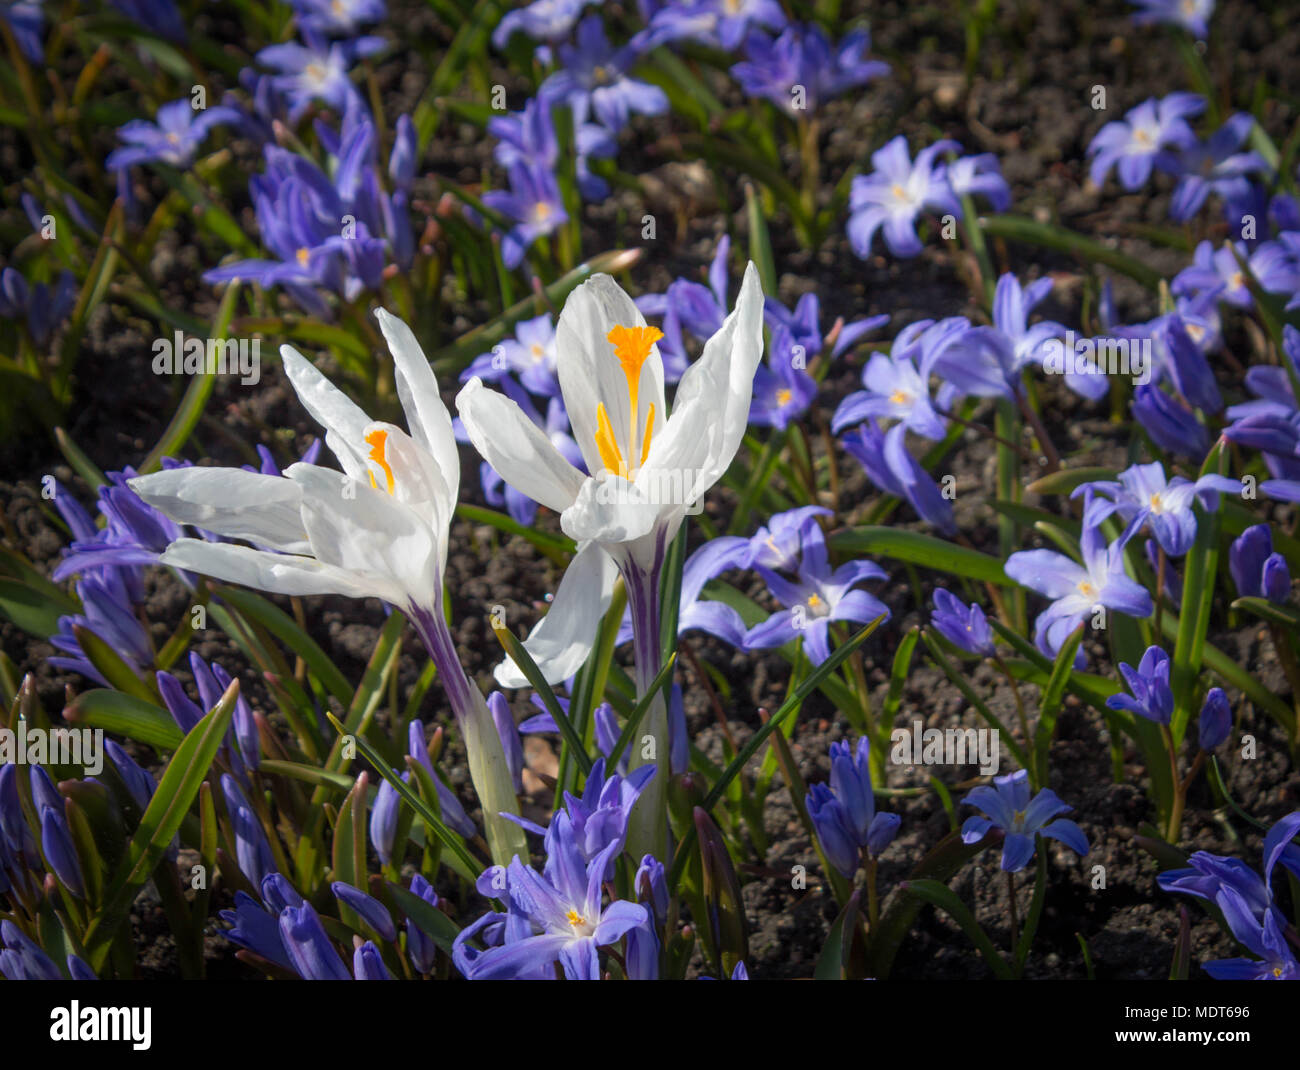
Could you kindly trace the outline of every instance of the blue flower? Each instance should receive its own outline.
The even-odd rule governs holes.
[[[1170,216],[1175,222],[1185,222],[1197,214],[1211,191],[1226,199],[1240,198],[1249,190],[1249,181],[1243,176],[1269,170],[1268,162],[1256,151],[1240,151],[1256,120],[1247,113],[1237,113],[1227,118],[1219,129],[1204,142],[1195,142],[1182,146],[1174,155],[1170,170],[1180,176],[1171,199]]]
[[[946,177],[953,192],[959,197],[979,195],[987,199],[995,212],[1006,212],[1011,205],[1011,192],[1008,184],[1002,175],[997,157],[990,152],[962,157],[953,161],[947,165]]]
[[[1207,692],[1198,722],[1198,740],[1200,748],[1206,751],[1212,751],[1226,741],[1231,730],[1233,721],[1231,708],[1226,695],[1222,688],[1214,687]]]
[[[1119,667],[1131,694],[1118,693],[1109,697],[1106,702],[1108,709],[1128,711],[1161,725],[1169,725],[1175,702],[1169,682],[1170,661],[1168,656],[1160,647],[1152,646],[1146,650],[1136,670],[1127,663],[1121,663]]]
[[[545,836],[548,858],[545,874],[552,877],[552,859],[563,860],[569,845],[576,847],[585,863],[606,855],[612,861],[621,852],[626,840],[628,822],[632,809],[644,788],[657,772],[655,764],[642,765],[626,775],[615,773],[605,777],[605,757],[595,760],[587,777],[582,796],[577,797],[566,791],[563,797],[564,810],[555,816],[547,829],[516,815],[503,815],[527,830]]]
[[[356,947],[353,958],[353,971],[356,980],[394,980],[383,962],[382,956],[377,947],[372,941],[367,940]]]
[[[1087,837],[1074,821],[1056,816],[1073,810],[1049,789],[1043,789],[1031,799],[1028,775],[1024,769],[994,779],[994,785],[974,788],[963,800],[963,804],[974,806],[983,811],[987,817],[971,816],[962,825],[961,838],[965,844],[979,843],[994,826],[1005,833],[1001,863],[1002,870],[1013,873],[1022,869],[1035,857],[1035,833],[1059,841],[1080,855],[1087,855],[1089,848]]]
[[[755,373],[749,418],[751,424],[783,430],[807,411],[817,394],[817,383],[804,367],[805,354],[797,348],[792,336],[787,329],[780,327],[773,334],[766,363],[758,366]]]
[[[1004,273],[997,282],[993,305],[993,325],[973,328],[960,334],[935,361],[934,370],[958,393],[983,397],[994,396],[1014,400],[1023,392],[1022,371],[1032,364],[1043,364],[1049,353],[1049,342],[1066,334],[1066,327],[1054,321],[1040,321],[1031,326],[1028,321],[1033,310],[1053,289],[1053,280],[1048,276],[1023,287],[1013,273]],[[1075,378],[1067,377],[1067,385],[1079,389]],[[1082,376],[1090,380],[1095,376]]]
[[[1102,607],[1140,618],[1150,617],[1154,607],[1151,596],[1144,587],[1128,577],[1124,567],[1123,548],[1132,533],[1131,527],[1109,547],[1098,527],[1084,527],[1081,542],[1082,564],[1056,551],[1044,550],[1021,551],[1011,554],[1005,565],[1006,576],[1054,601],[1035,622],[1035,639],[1040,649],[1054,657],[1075,627]]]
[[[12,922],[7,920],[0,920],[0,945],[4,946],[0,953],[0,973],[11,980],[47,980],[58,981],[64,979],[53,960],[32,940],[28,937]]]
[[[1171,557],[1182,557],[1191,547],[1197,534],[1197,523],[1193,505],[1198,502],[1208,513],[1217,511],[1219,504],[1218,493],[1240,493],[1241,483],[1228,477],[1208,475],[1192,481],[1179,476],[1167,480],[1162,463],[1155,462],[1145,465],[1134,465],[1119,474],[1118,481],[1094,481],[1080,485],[1071,495],[1092,494],[1084,522],[1093,527],[1114,513],[1137,530],[1147,523],[1159,546]]]
[[[960,151],[960,146],[952,140],[941,140],[920,151],[914,163],[910,158],[906,138],[900,134],[872,155],[873,170],[870,174],[855,176],[851,183],[848,235],[855,254],[864,259],[868,257],[876,231],[883,228],[884,241],[892,255],[911,258],[921,252],[922,244],[915,231],[916,219],[927,210],[962,218],[962,207],[948,182],[943,165],[934,163],[939,153]]]
[[[1171,453],[1196,458],[1204,456],[1210,446],[1205,426],[1196,421],[1195,415],[1187,405],[1154,384],[1136,385],[1131,407],[1132,414],[1157,446]]]
[[[153,123],[143,120],[132,120],[118,129],[118,137],[125,145],[113,151],[106,159],[105,166],[111,170],[120,170],[145,163],[160,162],[181,169],[188,168],[198,150],[213,128],[224,124],[241,125],[245,118],[235,107],[219,106],[195,110],[190,98],[186,97],[160,106]]]
[[[556,179],[552,172],[544,168],[518,163],[508,171],[509,190],[494,190],[483,193],[482,200],[487,207],[504,216],[515,225],[501,235],[502,262],[512,270],[521,263],[527,250],[541,237],[548,235],[568,220]]]
[[[736,50],[755,26],[772,31],[782,31],[787,25],[786,15],[777,0],[695,0],[687,3],[670,3],[656,11],[650,21],[648,37],[652,45],[690,38],[703,44],[713,45],[729,52]]]
[[[830,746],[831,768],[830,785],[817,784],[812,787],[805,803],[828,861],[846,877],[851,877],[857,868],[860,855],[864,851],[873,858],[879,855],[896,836],[901,820],[897,814],[876,813],[869,767],[869,747],[867,738],[861,737],[854,751],[845,740]]]
[[[385,941],[390,943],[396,940],[396,929],[388,910],[383,904],[366,893],[343,881],[336,881],[331,884],[331,891],[339,902],[355,911],[362,921],[372,929]]]
[[[294,126],[314,102],[320,101],[342,114],[365,108],[350,76],[350,71],[357,59],[372,54],[385,45],[381,38],[367,37],[345,42],[328,42],[304,26],[303,35],[306,44],[292,42],[268,46],[257,53],[255,58],[259,64],[276,72],[271,85],[285,97],[289,107],[288,120]]]
[[[1192,264],[1176,275],[1171,284],[1173,294],[1196,296],[1209,291],[1218,299],[1239,308],[1252,308],[1253,302],[1243,269],[1238,260],[1238,255],[1263,289],[1269,292],[1285,293],[1294,290],[1297,284],[1296,265],[1285,248],[1276,242],[1263,243],[1251,251],[1244,242],[1225,243],[1216,250],[1210,241],[1202,241],[1196,247]]]
[[[1092,157],[1090,180],[1097,186],[1102,186],[1110,169],[1118,164],[1118,177],[1125,191],[1135,192],[1149,180],[1153,167],[1158,164],[1165,170],[1173,170],[1173,158],[1169,150],[1193,145],[1196,137],[1186,119],[1203,113],[1206,105],[1204,98],[1192,93],[1174,92],[1161,99],[1150,98],[1130,110],[1123,119],[1106,123],[1089,144],[1087,154]]]
[[[815,112],[824,101],[889,73],[889,64],[865,59],[871,44],[869,32],[859,30],[849,34],[835,46],[818,25],[791,25],[775,40],[753,31],[746,40],[746,60],[733,66],[730,72],[747,95],[768,100],[792,116],[805,112]]]
[[[0,18],[7,23],[23,56],[32,63],[44,63],[44,55],[42,38],[44,30],[44,13],[39,0],[20,1],[6,4],[0,9]]]
[[[785,608],[751,627],[744,638],[747,650],[774,648],[802,638],[804,649],[813,665],[819,665],[830,656],[830,625],[834,620],[865,624],[883,615],[887,620],[890,610],[867,591],[855,589],[857,584],[870,579],[883,579],[887,574],[877,565],[868,561],[849,562],[831,571],[824,544],[819,540],[806,543],[796,579],[792,581],[761,565],[756,568],[769,590]]]
[[[1184,28],[1198,39],[1202,40],[1208,37],[1208,21],[1214,10],[1214,0],[1129,0],[1141,9],[1133,14],[1133,21],[1140,25],[1144,24],[1161,23]]]
[[[17,269],[10,267],[0,271],[0,317],[17,321],[25,321],[30,338],[36,347],[45,348],[55,330],[74,308],[78,290],[76,280],[70,271],[61,272],[56,282],[51,285],[40,283],[29,286],[26,279]]]
[[[639,43],[634,42],[616,49],[608,41],[600,17],[587,16],[578,24],[575,46],[561,45],[559,51],[561,67],[542,84],[538,95],[545,101],[584,102],[598,122],[614,133],[622,130],[632,114],[659,115],[669,110],[668,97],[660,87],[629,77],[628,71],[640,57]]]
[[[597,0],[535,0],[532,4],[508,12],[497,25],[492,36],[492,44],[499,49],[504,48],[512,35],[520,31],[533,40],[555,42],[566,38],[584,8]]]
[[[384,0],[290,0],[304,28],[320,35],[335,35],[343,37],[353,37],[363,26],[382,20],[386,13]]]
[[[328,936],[316,912],[309,903],[304,902],[299,906],[286,907],[280,914],[279,929],[284,948],[295,972],[305,980],[351,980],[352,976]]]
[[[408,916],[405,925],[407,940],[407,952],[416,971],[422,975],[429,975],[434,969],[437,950],[437,945],[432,936],[417,923]],[[417,873],[412,876],[409,891],[423,900],[436,910],[439,906],[439,898],[435,890],[421,874]]]
[[[483,894],[507,899],[508,910],[505,916],[490,913],[458,934],[454,961],[469,979],[509,979],[552,975],[557,962],[569,980],[598,980],[600,976],[599,948],[617,943],[627,932],[646,923],[649,915],[644,906],[619,899],[602,906],[602,878],[622,847],[611,842],[599,856],[586,863],[564,813],[559,814],[551,821],[557,835],[548,836],[548,859],[545,876],[520,861],[517,855],[501,876],[505,889],[494,886],[499,875],[490,869],[479,882]],[[479,951],[468,943],[486,927],[503,921],[500,943]]]
[[[886,432],[881,430],[875,420],[870,419],[841,440],[845,450],[858,460],[867,476],[879,489],[908,503],[921,518],[949,535],[956,532],[952,502],[908,450],[905,442],[906,424],[898,422]]]
[[[64,887],[80,900],[85,898],[85,884],[82,870],[61,805],[57,808],[46,804],[40,808],[41,846],[49,869]]]
[[[937,363],[948,349],[970,332],[969,322],[961,317],[953,317],[942,321],[921,320],[903,329],[895,339],[889,354],[876,353],[871,356],[861,376],[865,390],[848,395],[841,403],[832,417],[831,430],[837,434],[845,428],[870,418],[900,420],[910,431],[932,440],[942,439],[947,434],[947,420],[936,411],[930,396],[929,381]]]
[[[1233,936],[1262,961],[1239,958],[1206,963],[1204,969],[1217,979],[1292,979],[1300,976],[1295,957],[1287,948],[1283,932],[1288,923],[1275,902],[1271,888],[1272,872],[1279,863],[1300,878],[1300,847],[1291,842],[1300,831],[1300,810],[1276,822],[1264,837],[1262,876],[1238,859],[1198,851],[1190,856],[1188,868],[1165,871],[1156,879],[1164,891],[1187,894],[1212,902],[1221,909]]]
[[[232,830],[235,837],[236,860],[242,873],[255,885],[260,885],[265,876],[276,871],[276,866],[269,842],[261,824],[234,778],[228,773],[222,775],[221,785]]]
[[[1278,604],[1285,604],[1290,598],[1291,581],[1286,558],[1272,549],[1271,528],[1266,523],[1248,527],[1231,545],[1229,553],[1229,570],[1240,597],[1261,597]]]
[[[931,625],[955,646],[970,653],[983,657],[992,657],[995,651],[994,637],[983,610],[976,602],[968,606],[947,590],[937,587],[933,593],[933,611],[931,615]]]

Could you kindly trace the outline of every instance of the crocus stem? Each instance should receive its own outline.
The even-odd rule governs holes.
[[[879,915],[879,900],[877,886],[877,863],[875,859],[867,855],[864,849],[866,886],[868,899],[868,920],[870,929],[873,933],[877,926]]]
[[[504,749],[488,706],[481,693],[465,674],[440,607],[432,610],[411,607],[410,616],[435,665],[465,744],[471,779],[483,812],[483,821],[493,861],[498,865],[508,865],[514,856],[528,857],[526,840],[522,828],[499,815],[503,813],[519,814],[518,803]]]
[[[1166,552],[1162,546],[1158,546],[1155,602],[1154,635],[1158,638],[1161,634],[1161,620],[1164,598],[1166,559]]]
[[[649,854],[658,859],[668,858],[668,830],[666,818],[667,781],[670,775],[670,751],[666,705],[661,692],[654,697],[642,723],[640,740],[634,739],[630,747],[629,770],[653,762],[658,770],[645,787],[632,810],[629,820],[627,844],[635,859]],[[644,696],[662,667],[661,630],[659,595],[659,568],[647,572],[630,561],[622,569],[632,620],[637,696]]]
[[[1031,739],[1026,712],[1021,693],[1016,680],[1001,657],[995,656],[993,660],[1008,682],[1012,690],[1017,709],[1018,718],[1023,739],[1027,747],[1031,744]]]
[[[1180,838],[1182,817],[1184,807],[1187,784],[1180,779],[1175,744],[1168,726],[1161,724],[1161,730],[1166,746],[1170,762],[1174,793],[1166,836],[1168,843],[1177,844]]]
[[[1015,955],[1019,941],[1019,927],[1014,876],[1013,872],[1007,871],[1006,876],[1009,901],[1010,921],[1011,932],[1010,947],[1013,956]]]
[[[1030,425],[1047,461],[1047,468],[1048,474],[1057,471],[1061,466],[1060,458],[1040,417],[1024,392],[1017,392],[1017,400],[1026,419]]]

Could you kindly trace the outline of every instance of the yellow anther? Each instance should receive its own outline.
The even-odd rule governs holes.
[[[394,477],[390,466],[385,456],[386,444],[388,433],[381,429],[375,429],[365,435],[365,441],[371,448],[369,455],[369,459],[376,462],[384,472],[386,481],[386,490],[391,496],[394,492]],[[379,489],[372,471],[370,477],[372,486]]]
[[[911,399],[909,394],[900,389],[895,391],[890,395],[889,400],[892,404],[899,405],[905,404]]]
[[[1098,593],[1096,587],[1090,582],[1085,580],[1077,585],[1077,589],[1087,598],[1091,599],[1095,599]]]
[[[647,419],[640,457],[640,464],[644,466],[649,453],[653,431],[655,408],[652,402],[648,409]]]
[[[807,602],[810,608],[816,608],[821,604],[822,600],[818,594],[814,593],[808,596]]]
[[[574,929],[580,928],[586,924],[586,920],[584,916],[572,908],[566,914],[566,919]]]
[[[784,406],[789,404],[793,397],[792,390],[784,388],[777,392],[776,399],[778,406]]]
[[[648,455],[653,429],[655,411],[653,403],[649,406],[644,436],[638,434],[639,388],[642,369],[654,345],[664,335],[658,328],[646,326],[632,327],[616,325],[607,333],[607,339],[614,347],[614,354],[622,367],[627,385],[629,404],[629,420],[627,446],[630,458],[639,458],[639,463],[643,465]],[[598,404],[596,442],[602,461],[608,470],[628,478],[628,470],[603,404]]]
[[[310,256],[310,250],[305,246],[299,248],[296,252],[296,259],[300,265],[305,267],[308,263]]]
[[[597,405],[597,428],[595,440],[602,462],[606,470],[626,477],[627,473],[626,466],[614,435],[607,412],[602,402]]]

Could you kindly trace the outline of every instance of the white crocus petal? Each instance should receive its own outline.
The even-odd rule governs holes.
[[[627,440],[632,422],[628,379],[620,361],[615,358],[608,333],[616,327],[638,329],[646,327],[645,318],[625,291],[609,275],[597,274],[577,288],[566,301],[556,329],[557,374],[574,435],[590,472],[596,473],[606,467],[597,444],[597,407],[602,404],[629,470],[639,467],[640,455]],[[663,367],[657,346],[652,346],[639,372],[636,423],[638,437],[643,439],[651,404],[654,408],[654,419],[649,431],[652,441],[663,429],[665,414]]]
[[[365,440],[368,447],[369,486],[388,493],[399,502],[412,508],[433,531],[435,541],[441,549],[440,563],[445,563],[449,528],[455,506],[455,500],[436,461],[406,432],[392,424],[377,422],[367,425]]]
[[[687,500],[698,498],[723,476],[739,447],[747,425],[755,372],[763,354],[763,296],[756,269],[751,261],[746,270],[737,303],[720,328],[708,341],[701,356],[682,376],[674,400],[673,412],[662,434],[651,445],[645,468],[695,477],[694,491]]]
[[[436,569],[440,556],[431,528],[418,512],[385,492],[363,485],[333,470],[299,462],[284,473],[303,489],[302,517],[315,555],[322,563],[357,573],[358,582],[372,587],[371,593],[398,606],[410,604],[427,607],[436,605],[441,581]]]
[[[351,597],[366,597],[376,595],[376,590],[348,571],[325,565],[311,557],[262,551],[229,543],[213,543],[198,539],[182,538],[171,543],[159,558],[162,564],[256,589],[289,595],[341,594]]]
[[[410,428],[411,437],[432,457],[447,486],[458,487],[460,481],[459,454],[450,415],[442,400],[432,368],[409,325],[382,309],[378,309],[376,313],[380,327],[394,358],[398,394]]]
[[[565,572],[547,615],[533,630],[524,645],[549,683],[554,684],[569,678],[583,665],[594,643],[598,627],[609,605],[617,573],[613,560],[598,544],[587,543],[580,546]],[[494,676],[502,688],[520,688],[531,686],[512,660],[506,659],[495,668]]]
[[[556,448],[544,431],[536,426],[514,401],[497,392],[485,389],[479,378],[473,377],[456,397],[456,405],[463,424],[475,448],[510,485],[557,512],[563,512],[573,501],[586,478]]]
[[[267,547],[292,553],[310,552],[307,537],[300,515],[301,491],[297,485],[283,478],[232,468],[186,467],[167,470],[129,480],[129,486],[149,505],[160,510],[178,523],[194,525],[224,537],[247,540]]]
[[[607,475],[601,478],[585,480],[572,504],[561,515],[561,526],[566,535],[580,542],[593,540],[609,546],[632,542],[653,532],[664,506],[646,498],[638,482],[630,482],[618,475]]]
[[[284,368],[298,397],[313,419],[326,429],[326,444],[335,455],[346,472],[355,479],[365,479],[368,470],[365,455],[364,432],[370,420],[363,410],[339,390],[304,357],[289,345],[283,345],[280,351]]]

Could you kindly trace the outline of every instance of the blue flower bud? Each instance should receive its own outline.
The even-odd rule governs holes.
[[[339,901],[352,909],[387,943],[396,940],[396,928],[386,907],[374,898],[345,882],[337,881],[331,885],[332,892]]]
[[[372,941],[366,941],[354,951],[353,967],[356,980],[389,980],[393,979],[386,967],[378,949]]]
[[[281,939],[296,972],[305,980],[352,980],[346,966],[327,936],[319,917],[309,903],[304,903],[300,908],[289,907],[282,912],[279,923]]]
[[[1198,735],[1200,746],[1204,751],[1212,751],[1222,744],[1228,737],[1233,723],[1231,708],[1226,695],[1220,687],[1214,687],[1207,693],[1198,724]]]
[[[50,806],[44,806],[41,811],[41,834],[42,846],[46,861],[50,869],[64,886],[78,898],[84,898],[85,892],[82,870],[61,808],[57,810]]]

